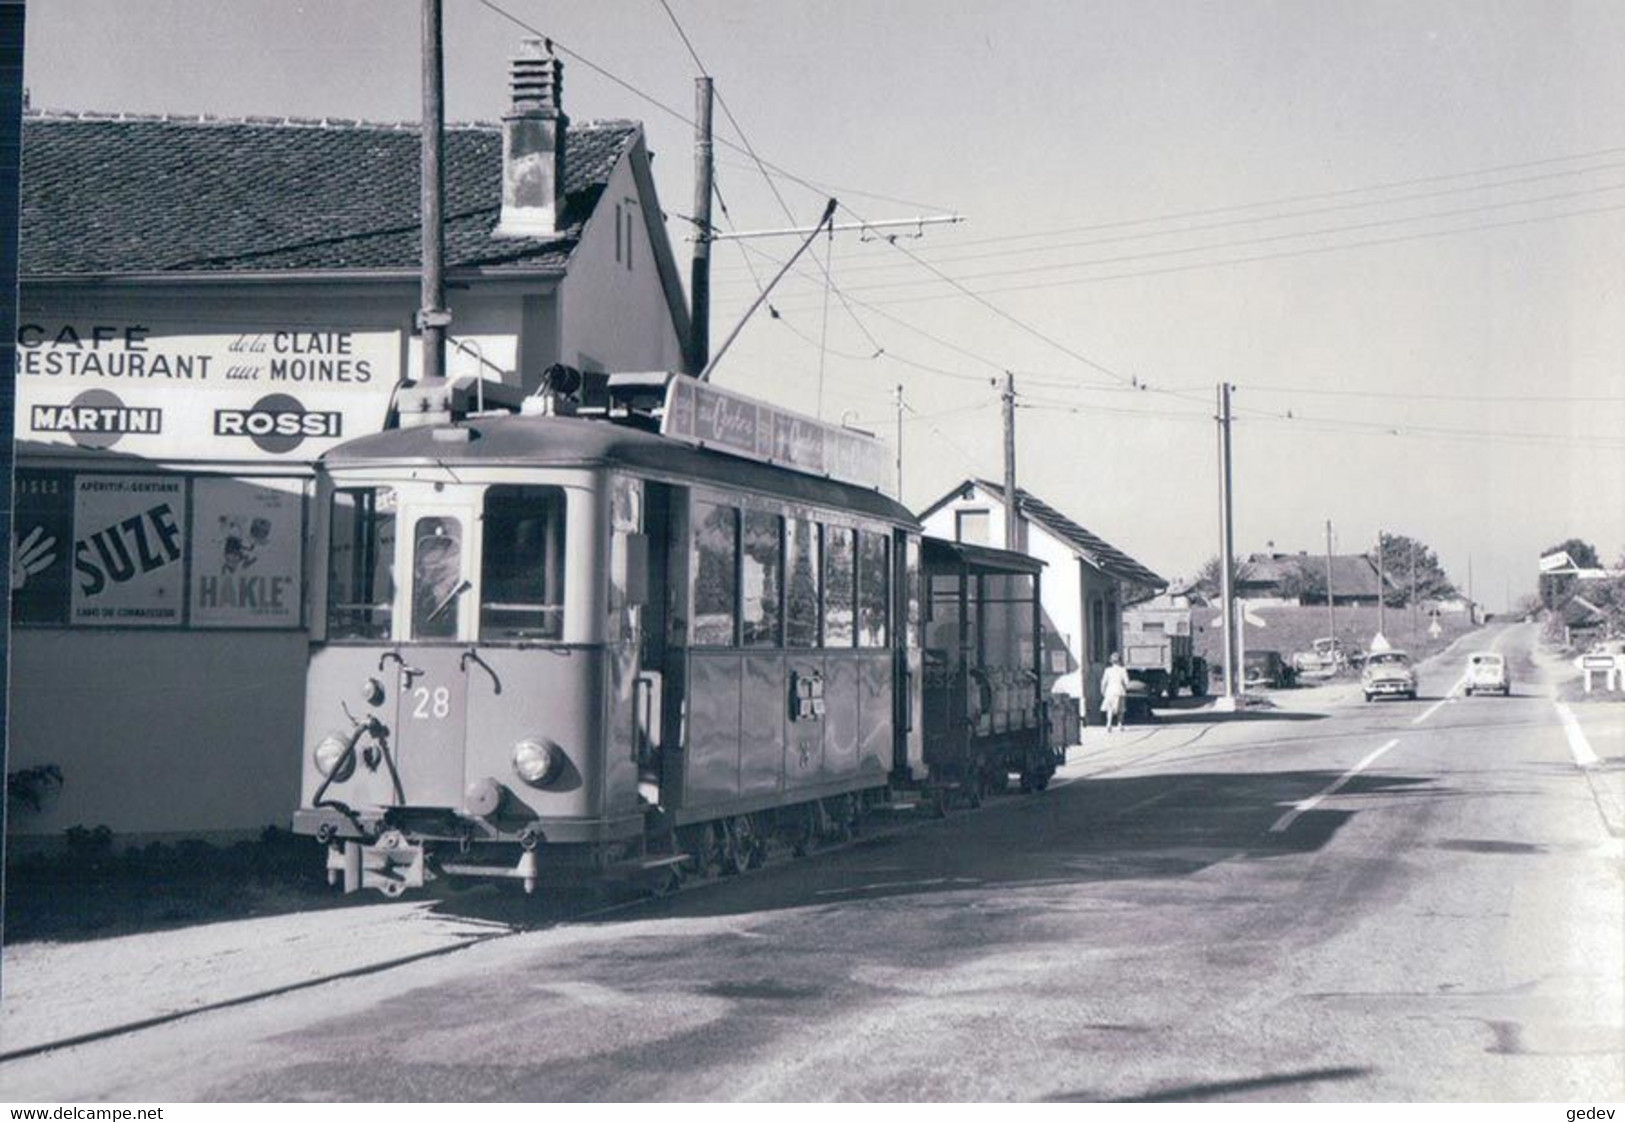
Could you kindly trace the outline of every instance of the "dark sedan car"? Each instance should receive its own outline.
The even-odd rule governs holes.
[[[1264,686],[1274,688],[1285,688],[1295,685],[1297,672],[1278,650],[1250,650],[1245,653],[1243,664],[1243,687]]]

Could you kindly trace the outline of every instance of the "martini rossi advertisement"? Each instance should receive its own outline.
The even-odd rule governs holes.
[[[237,333],[183,324],[32,318],[24,314],[18,334],[16,439],[120,451],[158,458],[238,460],[312,460],[340,440],[381,430],[401,365],[402,332],[280,326]]]

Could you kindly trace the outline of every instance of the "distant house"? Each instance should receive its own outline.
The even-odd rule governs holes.
[[[1305,552],[1295,553],[1253,553],[1238,565],[1237,596],[1259,606],[1274,606],[1324,604],[1328,561],[1324,555],[1318,557]],[[1334,605],[1374,606],[1378,603],[1379,575],[1373,560],[1364,554],[1334,555],[1330,558],[1331,585]],[[1398,586],[1390,576],[1385,582],[1390,604],[1399,592]]]
[[[1604,611],[1583,596],[1574,595],[1558,610],[1564,629],[1565,645],[1572,647],[1588,646],[1592,641],[1605,636],[1608,626],[1608,618]]]
[[[1161,591],[1168,583],[1160,576],[1027,491],[1017,487],[1017,549],[1046,563],[1042,578],[1042,597],[1046,690],[1068,694],[1084,704],[1086,713],[1099,715],[1099,679],[1111,653],[1120,649],[1122,606]],[[968,479],[919,513],[927,535],[978,544],[1002,547],[1005,541],[1003,486],[985,479]]]

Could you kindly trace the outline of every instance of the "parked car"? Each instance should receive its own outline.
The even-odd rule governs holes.
[[[1417,697],[1416,677],[1408,655],[1399,649],[1369,653],[1365,658],[1361,681],[1365,700],[1370,703],[1376,696],[1401,696],[1413,700]]]
[[[1312,677],[1328,677],[1338,672],[1347,665],[1347,658],[1341,641],[1335,638],[1326,637],[1313,640],[1312,649],[1295,652],[1291,659],[1293,669],[1299,674]]]
[[[1243,688],[1258,686],[1285,688],[1295,685],[1297,674],[1295,668],[1287,663],[1280,652],[1275,650],[1247,650],[1244,655],[1243,668]]]
[[[1464,680],[1464,694],[1471,697],[1474,693],[1497,692],[1504,696],[1510,696],[1511,687],[1510,672],[1505,659],[1501,654],[1493,652],[1477,652],[1470,655]]]

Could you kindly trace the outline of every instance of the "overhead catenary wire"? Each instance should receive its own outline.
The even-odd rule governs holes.
[[[1535,182],[1625,168],[1624,161],[1485,184],[1476,184],[1430,192],[1379,199],[1358,201],[1307,210],[1233,218],[1218,222],[1116,235],[1079,241],[1056,241],[1041,246],[1010,248],[974,253],[957,253],[958,249],[991,244],[1001,244],[1061,233],[1115,228],[1122,225],[1142,225],[1152,220],[1123,223],[1108,223],[1090,227],[1077,227],[1037,233],[1017,233],[958,242],[948,252],[928,254],[929,259],[939,264],[955,264],[967,261],[1051,253],[1094,246],[1160,239],[1233,227],[1281,222],[1329,213],[1391,205],[1470,192],[1492,190]],[[903,265],[881,262],[848,265],[848,272],[868,272],[899,269]],[[1394,222],[1411,221],[1430,216],[1416,215],[1389,220]],[[1504,201],[1503,206],[1536,200]],[[1552,198],[1573,197],[1569,193]]]
[[[1276,260],[1283,260],[1447,237],[1492,230],[1507,229],[1572,218],[1588,217],[1625,211],[1625,204],[1580,209],[1499,222],[1478,224],[1437,231],[1424,231],[1388,238],[1371,239],[1271,253],[1228,258],[1209,262],[1198,262],[1153,269],[1113,273],[1094,277],[1050,280],[1040,283],[991,287],[979,291],[985,296],[1064,288],[1188,272],[1212,270]],[[865,306],[873,310],[879,307],[921,303],[953,298],[956,293],[933,293],[870,301]]]
[[[1078,261],[1052,263],[966,274],[956,278],[961,282],[1033,275],[1145,260],[1150,260],[1212,251],[1278,243],[1291,240],[1347,233],[1443,218],[1454,218],[1472,214],[1625,190],[1625,182],[1601,187],[1524,199],[1497,202],[1445,211],[1268,235],[1187,247],[1178,247]],[[897,280],[855,285],[850,288],[851,292],[869,292],[911,287],[934,283],[930,280]]]
[[[988,367],[998,369],[1002,365],[959,345],[936,336],[883,309],[882,305],[895,305],[962,296],[973,300],[999,316],[1068,356],[1134,389],[1145,385],[1140,378],[1125,376],[1025,323],[987,300],[986,296],[1042,288],[1063,287],[1182,272],[1220,268],[1263,261],[1294,258],[1353,249],[1410,242],[1617,212],[1625,205],[1577,209],[1498,222],[1469,225],[1443,230],[1420,231],[1390,238],[1366,239],[1326,246],[1307,247],[1283,252],[1234,257],[1208,262],[1194,262],[1170,267],[1048,282],[1040,285],[1011,285],[975,290],[968,288],[961,279],[951,277],[925,259],[893,241],[885,242],[903,253],[915,265],[931,273],[936,280],[953,288],[954,292],[867,302],[850,295],[850,290],[831,284],[831,289],[849,312],[854,305]],[[1303,429],[1318,429],[1364,435],[1416,436],[1439,439],[1556,442],[1570,446],[1581,444],[1614,448],[1622,443],[1558,434],[1454,429],[1438,426],[1416,426],[1378,422],[1337,421],[1291,414],[1276,414],[1249,410],[1261,422],[1291,424]],[[1138,224],[1235,212],[1271,205],[1351,196],[1359,193],[1456,180],[1479,174],[1544,166],[1624,152],[1625,148],[1615,148],[1504,165],[1497,168],[1414,178],[1354,188],[1285,197],[1259,202],[1165,214],[1155,218],[1071,228],[1071,232],[1125,227]],[[693,124],[690,118],[549,37],[548,44],[681,122]],[[771,185],[771,171],[809,190],[819,190],[819,186],[760,157],[748,148],[721,138],[718,143],[748,155]],[[870,335],[877,351],[866,358],[886,357],[924,371],[978,381],[983,378],[914,361],[887,351]],[[1538,201],[1526,199],[1438,214],[1354,225],[1364,228],[1441,217],[1528,204]],[[482,5],[532,33],[546,36],[541,31],[489,0],[479,0]],[[1148,385],[1151,392],[1192,400],[1184,390]],[[1293,236],[1312,236],[1313,231],[1273,236],[1268,239],[1248,239],[1252,245]],[[1079,383],[1075,386],[1057,380],[1057,384],[1081,390],[1108,388]],[[932,429],[970,461],[972,457],[938,430]],[[1499,184],[1479,185],[1461,190],[1502,188],[1515,181]],[[1052,236],[1057,230],[1040,234],[1010,235],[1009,239],[1032,236]],[[862,222],[865,218],[846,204],[842,208]],[[1076,406],[1063,407],[1081,411],[1105,411],[1107,407],[1091,407],[1086,410]],[[1279,387],[1276,392],[1305,392],[1299,387]],[[885,198],[868,192],[848,190],[848,194]],[[1114,258],[1103,262],[1079,263],[1079,267],[1087,264],[1118,263]],[[1603,169],[1575,169],[1573,175]],[[853,322],[863,327],[861,319],[852,313]],[[1392,203],[1406,200],[1390,199],[1372,202]],[[1569,173],[1565,172],[1546,177],[1528,177],[1526,181]],[[1113,412],[1144,413],[1142,409]],[[688,42],[691,53],[699,64],[698,57]],[[737,123],[729,113],[730,121],[738,131]],[[1219,245],[1204,248],[1240,248]],[[911,406],[905,406],[910,413],[916,413]]]

